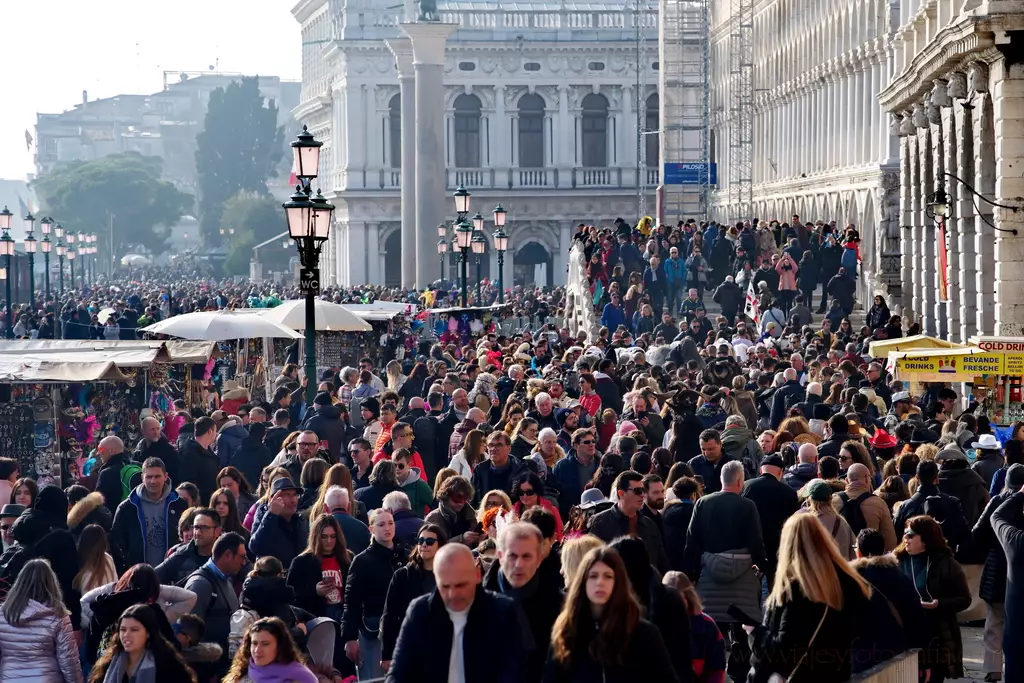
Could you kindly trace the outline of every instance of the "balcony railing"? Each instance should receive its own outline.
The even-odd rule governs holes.
[[[636,189],[636,172],[634,168],[609,167],[578,167],[574,168],[536,167],[532,168],[450,168],[446,170],[446,186],[450,191],[461,185],[470,190],[565,190],[577,188],[582,189]],[[338,191],[353,190],[369,190],[396,191],[401,189],[402,171],[396,168],[373,169],[336,170],[329,174],[331,189]],[[646,168],[641,171],[640,179],[650,188],[658,187],[659,173],[657,168]]]
[[[574,168],[572,172],[572,188],[583,187],[622,187],[622,168],[582,167],[580,168]]]
[[[519,168],[517,169],[509,169],[508,176],[508,188],[511,189],[519,187],[524,188],[557,188],[558,184],[559,176],[557,168]]]
[[[448,188],[453,189],[462,186],[469,190],[478,189],[491,189],[495,188],[495,169],[491,168],[461,168],[459,169],[448,169],[447,174],[447,184]]]

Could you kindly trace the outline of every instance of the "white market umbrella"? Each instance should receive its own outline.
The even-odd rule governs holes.
[[[191,340],[214,341],[255,338],[280,338],[301,339],[302,335],[273,321],[249,312],[242,313],[231,311],[202,311],[171,317],[143,328],[142,331],[167,335]]]
[[[314,307],[316,323],[315,330],[320,331],[366,332],[372,331],[372,326],[342,305],[319,299],[315,299]],[[251,309],[265,319],[273,321],[293,330],[305,330],[306,300],[289,300],[274,308],[264,309]]]
[[[138,254],[128,254],[121,258],[121,264],[125,266],[146,266],[152,263],[151,259],[144,255]]]
[[[112,316],[116,314],[115,309],[111,308],[103,308],[99,313],[97,317],[99,323],[105,325],[108,319]]]

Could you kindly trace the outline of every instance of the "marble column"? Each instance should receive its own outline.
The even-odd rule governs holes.
[[[922,240],[921,249],[922,253],[921,260],[922,276],[920,305],[922,330],[925,334],[934,336],[937,332],[934,314],[934,306],[936,299],[935,277],[937,256],[936,247],[937,228],[929,215],[930,211],[928,204],[934,191],[933,170],[933,142],[930,128],[925,120],[925,127],[920,127],[917,133],[919,141],[918,152],[920,174],[919,179],[919,200],[917,222],[920,227]]]
[[[943,292],[942,282],[948,279],[948,264],[949,254],[939,225],[940,217],[929,218],[931,225],[931,236],[930,241],[933,246],[933,269],[932,290],[934,294],[932,313],[934,324],[934,334],[940,338],[948,339],[951,326],[948,319],[947,310],[948,297],[952,286],[947,286]],[[946,142],[942,123],[941,110],[933,103],[930,114],[931,120],[930,135],[932,144],[931,149],[931,168],[932,186],[928,193],[934,193],[936,188],[944,185],[943,176],[946,166]],[[947,269],[943,270],[940,266],[940,257],[946,249]]]
[[[961,324],[963,293],[960,278],[960,253],[958,247],[960,222],[956,219],[956,214],[952,212],[945,220],[947,264],[946,278],[948,283],[946,308],[948,321],[948,339],[958,340]],[[957,155],[957,147],[960,141],[952,106],[943,106],[941,110],[942,148],[942,168],[956,175]],[[949,197],[949,205],[955,212],[959,207],[957,185],[944,179],[943,183]]]
[[[444,139],[445,108],[444,103],[443,70],[446,39],[457,29],[458,25],[430,22],[402,23],[402,29],[411,40],[415,78],[415,164],[416,286],[421,288],[433,281],[436,270],[436,227],[445,218],[446,201]]]
[[[407,38],[396,38],[385,41],[395,57],[400,86],[401,146],[401,283],[403,287],[412,287],[417,281],[417,268],[418,254],[416,216],[416,141],[415,70],[413,66],[413,53],[411,40]]]
[[[970,196],[954,181],[949,184],[956,187],[951,210],[955,227],[959,271],[958,275],[960,314],[960,324],[958,341],[963,342],[977,334],[977,281],[975,208]],[[959,177],[973,183],[974,177],[974,138],[971,112],[954,105],[953,110],[955,135],[953,172]],[[966,76],[959,74],[963,81],[966,89]]]
[[[913,318],[914,294],[913,290],[914,266],[913,251],[914,247],[912,230],[913,218],[912,204],[913,180],[911,173],[913,155],[912,138],[903,131],[909,125],[904,117],[900,131],[900,175],[899,179],[900,197],[899,225],[900,257],[900,281],[904,286],[901,302],[900,314]]]
[[[916,127],[909,140],[909,175],[910,211],[909,222],[911,237],[910,251],[911,257],[911,272],[912,300],[911,307],[914,322],[919,321],[925,313],[922,305],[923,289],[923,269],[922,258],[923,252],[922,245],[923,237],[922,226],[920,222],[920,210],[921,196],[919,152],[920,142]]]
[[[1024,65],[1017,63],[1011,65],[1005,58],[992,65],[993,120],[995,131],[995,200],[1013,206],[1019,203],[1013,198],[1024,196],[1024,181],[1018,164],[1024,148],[1024,133],[1021,129],[1021,118],[1024,111]],[[995,251],[995,297],[994,302],[995,334],[1002,336],[1021,336],[1024,332],[1024,217],[1012,209],[995,208],[995,224],[1002,230],[994,231]]]

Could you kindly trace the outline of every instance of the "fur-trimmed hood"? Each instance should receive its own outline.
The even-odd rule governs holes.
[[[89,524],[97,524],[109,532],[112,527],[112,516],[109,510],[105,507],[103,494],[97,492],[92,492],[75,504],[67,514],[67,526],[76,535]]]
[[[858,558],[850,563],[851,567],[858,570],[863,568],[872,567],[881,567],[898,568],[898,562],[894,555],[889,553],[879,556]]]

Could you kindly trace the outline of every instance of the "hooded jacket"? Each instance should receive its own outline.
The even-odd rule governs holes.
[[[968,528],[973,527],[980,517],[989,499],[988,488],[988,483],[975,471],[966,466],[966,461],[953,462],[943,461],[939,471],[939,490],[960,500]]]
[[[112,533],[117,544],[122,550],[128,566],[148,562],[153,565],[152,559],[147,559],[147,555],[158,555],[161,560],[169,549],[180,542],[178,534],[178,521],[189,505],[172,488],[172,481],[167,479],[158,502],[149,502],[145,495],[145,486],[140,484],[118,507],[114,517]],[[148,505],[159,505],[164,513],[162,523],[152,527],[146,521],[150,518],[144,507]]]
[[[113,525],[113,514],[105,507],[102,493],[92,492],[75,504],[68,513],[67,522],[69,530],[77,541],[85,527],[91,524],[96,524],[109,533]]]
[[[248,430],[243,426],[239,424],[233,424],[220,431],[216,440],[214,451],[219,459],[221,467],[225,467],[229,464],[234,453],[248,436]]]
[[[305,421],[304,428],[316,432],[319,439],[327,441],[329,450],[334,462],[338,462],[344,443],[347,430],[339,409],[333,405],[316,405],[314,414]]]
[[[410,466],[406,480],[400,484],[401,488],[408,495],[411,505],[411,509],[418,518],[428,513],[433,503],[433,491],[429,484],[421,478],[421,469]]]
[[[231,615],[228,639],[229,650],[228,655],[232,658],[239,647],[248,628],[257,618],[276,617],[282,620],[288,629],[293,639],[300,648],[304,648],[306,640],[306,633],[295,625],[312,619],[314,615],[295,606],[296,598],[293,588],[285,583],[285,578],[277,576],[272,577],[256,575],[245,579],[239,599],[240,608]]]
[[[722,448],[725,455],[731,460],[736,460],[742,462],[748,478],[755,477],[761,461],[764,456],[763,450],[751,430],[744,427],[728,427],[722,433]]]
[[[921,605],[912,580],[900,571],[896,558],[888,553],[882,556],[858,558],[850,564],[865,580],[871,584],[876,594],[872,596],[872,604],[881,598],[883,607],[872,612],[880,618],[871,618],[865,621],[859,630],[859,639],[870,641],[874,647],[876,655],[889,654],[887,658],[909,649],[924,648],[927,613]],[[902,627],[891,619],[891,611],[885,603],[886,599],[900,617]],[[876,664],[885,659],[877,658],[865,664]],[[865,667],[854,667],[855,673]]]
[[[221,463],[217,455],[212,451],[203,447],[192,438],[187,438],[179,450],[180,460],[180,475],[183,482],[187,481],[195,484],[199,489],[201,501],[208,501],[217,488],[217,475],[222,467]],[[254,481],[259,481],[258,477]]]
[[[121,480],[121,470],[130,462],[127,453],[120,453],[113,456],[101,465],[97,471],[96,485],[95,490],[103,495],[105,504],[109,511],[113,514],[123,498],[123,488]]]
[[[17,626],[10,624],[0,612],[0,650],[4,654],[0,660],[0,683],[79,683],[83,680],[78,647],[74,639],[72,623],[68,615],[59,616],[53,608],[30,599],[21,614],[21,623]]]

